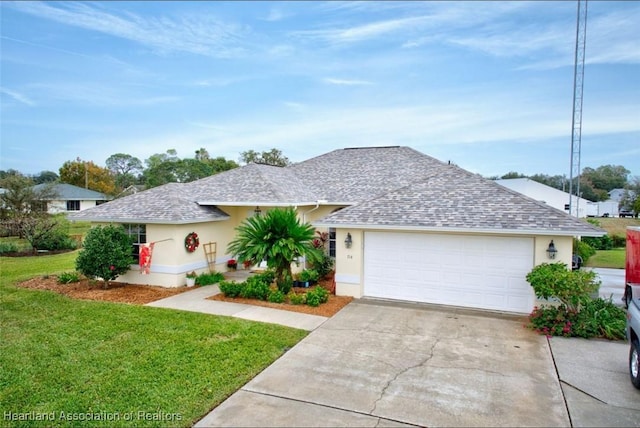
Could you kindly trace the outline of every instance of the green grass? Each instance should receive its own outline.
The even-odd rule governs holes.
[[[625,248],[617,248],[610,250],[597,250],[595,255],[591,256],[587,261],[586,265],[590,267],[603,268],[610,268],[625,269],[625,256],[626,258]]]
[[[610,268],[625,269],[625,247],[621,248],[615,248],[611,250],[597,250],[595,255],[589,258],[585,266],[600,268]],[[597,218],[598,225],[605,230],[611,236],[616,235],[626,237],[626,228],[629,226],[640,226],[640,219],[624,218]]]
[[[52,292],[28,290],[15,287],[14,282],[36,275],[60,273],[74,269],[75,252],[58,255],[20,258],[0,258],[0,411],[3,416],[0,425],[55,426],[190,426],[270,364],[306,335],[305,331],[225,317],[132,305],[74,300]],[[51,417],[55,419],[43,421],[11,421],[6,414]],[[63,413],[76,418],[103,417],[95,421],[62,419]]]

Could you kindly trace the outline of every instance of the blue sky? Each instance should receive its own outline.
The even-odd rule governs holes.
[[[88,2],[0,2],[1,26],[1,169],[15,169],[32,175],[43,170],[56,171],[66,160],[91,160],[102,166],[110,154],[126,153],[143,159],[176,148],[179,157],[191,157],[202,146],[212,155],[238,160],[240,151],[279,149],[294,162],[344,147],[404,145],[486,176],[501,175],[510,171],[569,175],[576,15],[576,2]],[[637,176],[640,172],[640,2],[590,1],[588,13],[581,166],[623,165]]]

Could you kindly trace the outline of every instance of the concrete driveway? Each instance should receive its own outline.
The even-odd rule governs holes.
[[[205,417],[196,426],[436,426],[569,426],[570,422],[547,339],[523,328],[524,317],[520,319],[420,305],[358,301],[351,304],[326,322]]]
[[[557,370],[573,426],[584,427],[640,427],[640,391],[633,387],[629,378],[628,364],[629,344],[624,341],[611,341],[607,340],[553,337],[549,339]]]

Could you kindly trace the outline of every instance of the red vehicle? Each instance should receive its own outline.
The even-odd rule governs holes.
[[[626,267],[626,280],[624,301],[627,306],[627,313],[626,334],[630,345],[629,360],[629,370],[631,382],[636,388],[640,389],[640,227],[627,227]]]
[[[640,286],[640,227],[630,226],[627,229],[626,252],[625,288],[625,291],[623,299],[626,307],[628,307],[632,297],[631,286]]]

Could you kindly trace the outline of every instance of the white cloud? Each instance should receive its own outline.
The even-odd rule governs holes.
[[[76,103],[81,105],[90,106],[115,107],[132,106],[149,106],[174,102],[181,98],[171,95],[158,95],[148,96],[134,93],[130,90],[120,89],[112,85],[106,85],[90,83],[76,82],[70,82],[68,83],[48,84],[38,83],[29,85],[30,88],[38,90],[45,97],[53,100]]]
[[[242,39],[248,30],[244,27],[221,21],[208,14],[197,16],[185,16],[179,19],[163,17],[159,18],[143,17],[130,13],[119,16],[88,5],[72,2],[56,7],[40,2],[16,2],[11,5],[20,11],[65,24],[103,33],[137,42],[160,52],[182,51],[200,55],[219,57],[230,57],[239,55],[246,50]]]
[[[0,93],[4,94],[17,101],[23,104],[30,106],[34,106],[37,104],[36,103],[26,96],[22,94],[12,90],[2,87],[0,87]]]
[[[373,85],[373,82],[363,80],[347,79],[329,78],[325,78],[322,80],[326,83],[336,85],[352,86],[369,85]]]

